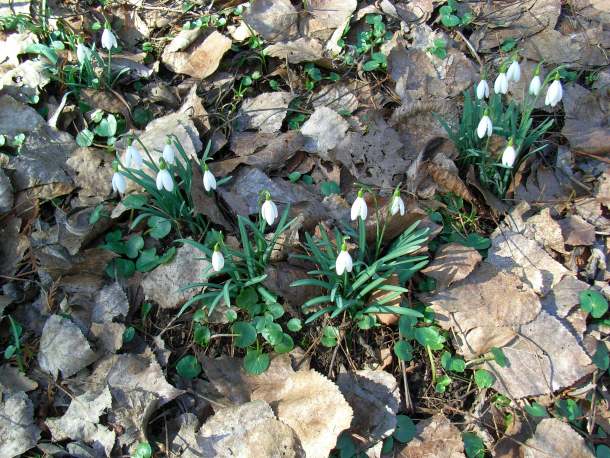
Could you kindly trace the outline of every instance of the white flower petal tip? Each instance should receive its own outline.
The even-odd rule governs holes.
[[[366,202],[362,196],[360,191],[358,196],[353,203],[351,209],[351,220],[353,221],[360,217],[363,221],[367,218],[368,212],[368,208]]]
[[[278,217],[278,211],[277,207],[273,201],[269,199],[266,199],[261,208],[261,212],[263,217],[269,226],[273,225],[275,221]]]
[[[528,91],[530,95],[537,96],[539,95],[542,85],[540,77],[536,74],[532,79],[529,86]]]
[[[225,262],[224,257],[221,251],[215,249],[212,255],[212,267],[215,272],[218,272],[222,270],[224,266]]]
[[[210,192],[211,190],[215,190],[217,186],[216,180],[214,176],[210,171],[206,169],[204,172],[203,179],[203,185],[206,192]]]
[[[492,121],[488,115],[484,115],[481,119],[477,127],[476,133],[479,139],[485,138],[486,134],[489,138],[492,135],[493,129]]]
[[[158,173],[156,179],[156,185],[158,190],[164,189],[169,192],[172,192],[174,188],[174,183],[172,177],[167,169],[161,169]]]
[[[166,143],[163,150],[162,155],[163,159],[169,164],[175,165],[175,153],[174,149],[171,144]]]
[[[109,51],[114,48],[118,47],[118,43],[116,37],[113,32],[109,29],[105,27],[102,33],[101,41],[102,47],[108,50]]]
[[[396,214],[400,213],[401,216],[404,216],[405,212],[405,205],[403,199],[399,196],[401,195],[394,195],[392,199],[391,207],[390,211],[392,216],[396,215]]]
[[[118,192],[121,194],[124,194],[126,190],[126,180],[124,176],[120,173],[116,171],[113,175],[112,180],[112,185],[113,191]]]
[[[507,74],[506,72],[507,78],[507,80],[510,81],[519,82],[521,77],[521,71],[520,66],[517,60],[513,60],[508,69]]]
[[[82,65],[83,64],[87,61],[89,60],[91,54],[91,50],[86,46],[82,43],[78,43],[77,46],[76,50],[77,58],[78,62]]]
[[[342,250],[337,257],[335,267],[337,275],[342,275],[346,272],[351,272],[353,267],[353,261],[350,254],[347,250]]]
[[[555,79],[548,88],[545,99],[545,105],[549,105],[554,108],[562,99],[563,95],[563,91],[561,83],[559,79]]]
[[[138,149],[132,144],[128,146],[125,156],[125,163],[126,167],[131,168],[141,169],[143,162],[142,157]]]
[[[501,161],[503,166],[505,167],[512,168],[516,159],[516,151],[512,144],[509,144],[504,151],[502,157]]]
[[[486,80],[482,79],[478,84],[476,90],[476,95],[479,100],[490,97],[489,96],[489,86]]]
[[[508,91],[508,81],[507,74],[503,72],[501,72],[497,77],[494,83],[494,92],[497,94],[506,94]]]

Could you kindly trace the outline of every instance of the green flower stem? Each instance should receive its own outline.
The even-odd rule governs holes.
[[[426,345],[426,349],[429,359],[431,365],[432,381],[433,384],[436,383],[436,370],[435,366],[434,359],[430,345]]]

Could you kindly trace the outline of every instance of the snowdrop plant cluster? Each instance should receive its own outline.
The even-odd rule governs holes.
[[[539,96],[546,90],[545,104],[554,108],[562,99],[562,91],[559,68],[555,69],[543,81],[540,76],[542,63],[536,66],[532,80],[526,82],[522,105],[513,100],[505,100],[504,96],[510,90],[514,91],[514,84],[521,80],[522,74],[519,56],[515,54],[509,61],[503,62],[500,66],[491,91],[484,69],[482,79],[475,85],[474,100],[469,91],[464,94],[464,109],[459,126],[451,127],[444,120],[440,121],[460,152],[460,161],[467,166],[474,165],[478,172],[479,181],[498,196],[503,197],[508,189],[513,172],[521,160],[541,149],[536,144],[553,123],[552,119],[546,119],[535,124],[532,115]],[[504,138],[504,146],[498,151],[496,141],[490,143],[491,137]]]
[[[403,286],[410,277],[427,263],[427,256],[409,256],[426,242],[428,229],[417,229],[417,223],[408,228],[395,240],[384,245],[384,235],[386,226],[392,218],[404,215],[406,208],[398,187],[383,208],[378,208],[376,198],[373,194],[375,237],[374,243],[367,242],[366,221],[370,215],[364,189],[360,189],[351,207],[351,219],[357,223],[358,231],[347,225],[342,234],[337,228],[332,235],[321,225],[318,238],[306,233],[305,254],[295,254],[295,258],[304,260],[315,265],[315,269],[309,272],[312,278],[298,280],[290,286],[297,287],[315,286],[324,290],[324,294],[313,298],[303,304],[303,311],[309,315],[306,324],[326,314],[332,319],[341,315],[354,321],[360,329],[368,329],[378,325],[376,317],[379,313],[420,316],[418,312],[401,304],[401,295],[409,290]],[[357,246],[350,247],[350,240],[357,240]],[[336,339],[330,339],[336,344]],[[372,194],[370,190],[366,194]]]
[[[202,238],[205,234],[209,224],[206,218],[196,211],[193,198],[194,167],[199,167],[202,183],[197,185],[207,192],[212,192],[230,178],[226,177],[217,181],[207,166],[210,145],[209,143],[200,162],[194,161],[189,158],[178,140],[175,136],[168,136],[164,145],[160,149],[159,159],[155,161],[146,146],[138,139],[129,138],[122,159],[119,155],[113,163],[112,190],[124,196],[128,188],[128,181],[134,182],[134,189],[140,188],[144,190],[144,194],[131,194],[123,199],[123,205],[139,211],[139,216],[131,223],[134,228],[142,219],[153,218],[168,221],[179,234],[190,233]]]

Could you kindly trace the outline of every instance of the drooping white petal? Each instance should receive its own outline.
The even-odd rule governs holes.
[[[560,80],[554,80],[548,88],[545,100],[545,104],[554,107],[562,100],[563,92]]]
[[[156,186],[158,190],[164,189],[163,188],[163,181],[161,171],[159,171],[156,177]]]
[[[501,72],[497,77],[494,83],[494,92],[497,94],[506,94],[508,91],[508,81],[506,73]]]
[[[515,148],[511,145],[508,145],[504,151],[501,159],[502,163],[505,167],[512,167],[515,161],[516,157],[516,152]]]
[[[82,43],[78,43],[77,46],[76,52],[78,61],[81,65],[85,63],[88,59],[91,53],[91,52],[87,46],[86,46]]]
[[[404,202],[400,196],[393,196],[392,200],[391,209],[391,214],[395,216],[398,212],[402,216],[404,215],[405,211],[405,207]]]
[[[274,224],[275,220],[278,216],[277,208],[274,202],[270,200],[265,200],[262,206],[261,211],[263,217],[269,226]]]
[[[476,89],[476,93],[477,99],[481,100],[481,99],[490,97],[489,96],[489,86],[486,80],[481,80],[478,84]]]
[[[169,164],[175,164],[175,154],[174,149],[171,144],[166,143],[163,150],[162,155],[163,159]]]
[[[216,251],[216,249],[213,253],[212,258],[212,265],[214,272],[218,272],[222,270],[225,262],[224,257],[221,251]]]
[[[209,170],[205,170],[203,177],[203,181],[204,189],[208,192],[211,190],[215,190],[216,188],[216,180],[214,176]]]
[[[484,115],[481,119],[477,127],[477,136],[481,139],[485,137],[485,135],[490,136],[491,136],[493,131],[493,127],[491,119],[486,115]]]
[[[174,183],[171,175],[167,169],[164,169],[159,172],[161,174],[162,178],[162,182],[163,186],[168,192],[172,192],[174,188]]]
[[[126,181],[124,176],[120,173],[116,171],[113,175],[112,180],[112,185],[113,191],[118,192],[122,194],[124,194],[126,189]]]
[[[116,38],[112,31],[106,28],[104,28],[102,35],[101,41],[102,45],[105,49],[110,50],[117,47],[118,43]]]
[[[368,214],[368,210],[366,202],[363,197],[358,196],[352,205],[351,210],[351,219],[352,221],[359,217],[363,220],[365,220]]]
[[[133,145],[128,146],[125,156],[125,163],[126,167],[131,168],[141,169],[143,162],[142,157],[138,149]]]
[[[342,250],[337,257],[336,262],[335,268],[338,275],[343,275],[344,272],[351,272],[353,267],[353,261],[348,251],[344,251]]]
[[[517,82],[520,80],[521,74],[520,66],[518,62],[519,61],[513,60],[506,74],[507,78],[508,81],[512,81]]]
[[[540,77],[536,74],[532,79],[530,83],[529,88],[528,90],[530,94],[534,96],[538,96],[540,92],[542,84],[541,81]]]

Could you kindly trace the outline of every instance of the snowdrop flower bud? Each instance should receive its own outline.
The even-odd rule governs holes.
[[[174,165],[175,163],[175,154],[174,149],[171,143],[171,138],[167,137],[165,145],[162,154],[164,160],[168,163]]]
[[[491,137],[493,131],[493,127],[492,122],[489,116],[489,108],[485,108],[484,114],[479,123],[476,131],[477,135],[480,139],[484,138],[486,136]]]
[[[269,226],[273,225],[278,216],[278,212],[277,207],[273,201],[271,200],[271,196],[269,192],[265,191],[266,196],[263,204],[261,208],[261,213],[263,217]]]
[[[128,147],[126,151],[125,158],[125,163],[126,167],[131,168],[141,169],[143,162],[142,157],[139,151],[133,144],[133,140],[131,138],[128,143]]]
[[[501,69],[494,83],[494,92],[497,94],[506,94],[508,91],[508,81],[506,72]]]
[[[90,59],[91,54],[91,50],[81,41],[79,41],[77,45],[76,52],[78,62],[82,65]]]
[[[486,80],[482,79],[478,84],[476,89],[476,93],[477,99],[481,100],[484,98],[488,98],[489,96],[489,86]]]
[[[539,74],[540,76],[540,65],[539,63],[534,72],[534,75],[530,83],[528,91],[530,95],[537,96],[539,95],[542,85],[542,83]]]
[[[102,47],[109,51],[114,48],[118,47],[118,43],[116,37],[110,28],[110,24],[106,23],[102,34],[101,41]]]
[[[357,197],[353,203],[351,209],[351,219],[352,221],[359,217],[363,220],[367,218],[368,210],[367,205],[363,197],[364,192],[361,188],[358,192]]]
[[[159,166],[159,170],[157,174],[156,181],[156,185],[158,190],[164,189],[170,192],[172,192],[174,188],[174,183],[172,177],[166,167],[167,167],[166,163],[165,163],[164,159],[160,159]]]
[[[224,266],[225,260],[220,248],[220,243],[216,243],[212,257],[212,267],[215,272],[218,272],[222,270]]]
[[[203,169],[204,169],[203,180],[204,190],[205,188],[206,192],[210,192],[210,190],[215,190],[217,185],[216,180],[214,176],[209,169],[207,164],[204,164]]]
[[[521,71],[517,56],[516,58],[516,55],[510,65],[506,74],[508,82],[509,81],[519,82],[521,75]]]
[[[558,72],[555,75],[554,80],[549,87],[547,91],[545,100],[545,104],[554,107],[562,100],[563,92],[560,80],[560,76]]]
[[[115,160],[112,165],[114,172],[112,179],[112,187],[114,192],[119,192],[120,194],[124,194],[126,190],[126,181],[124,175],[119,172],[119,163]]]
[[[353,267],[353,261],[348,251],[347,250],[347,246],[345,240],[342,241],[341,251],[337,257],[335,266],[337,275],[343,275],[344,272],[351,272]]]
[[[391,211],[392,216],[396,215],[399,211],[402,217],[405,213],[405,205],[400,195],[400,190],[397,188],[394,192],[392,199],[390,212]]]
[[[501,161],[503,166],[508,168],[512,168],[516,158],[516,151],[513,145],[513,138],[511,137],[508,142],[507,146],[503,153]]]

